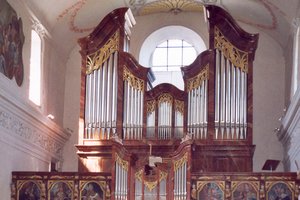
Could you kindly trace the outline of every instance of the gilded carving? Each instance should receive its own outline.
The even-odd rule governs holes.
[[[171,12],[175,14],[177,14],[183,11],[194,12],[203,12],[203,4],[200,2],[199,2],[192,0],[184,0],[186,1],[180,0],[157,0],[159,1],[154,1],[145,5],[141,8],[140,9],[139,13],[140,15],[144,15],[151,14],[159,12]]]
[[[128,167],[129,165],[128,161],[126,161],[120,158],[116,152],[115,156],[116,158],[115,159],[116,163],[120,165],[124,170],[128,171]]]
[[[149,191],[152,191],[158,184],[160,182],[164,179],[166,179],[167,175],[167,173],[162,171],[160,171],[159,177],[159,181],[155,180],[157,181],[148,181],[144,180],[144,183],[142,178],[143,170],[143,169],[139,170],[135,175],[136,179],[140,181],[141,182],[143,182],[146,187],[147,187]]]
[[[235,66],[241,69],[242,71],[247,73],[248,71],[248,53],[241,50],[236,47],[230,42],[229,42],[217,27],[215,27],[215,33],[214,44],[215,48],[220,50],[226,58],[232,62],[234,66]]]
[[[48,199],[50,196],[50,199],[75,199],[74,194],[74,181],[68,180],[49,180],[48,183]]]
[[[208,63],[205,67],[200,73],[193,77],[189,79],[188,78],[187,85],[187,90],[190,91],[194,89],[196,89],[202,85],[204,80],[208,80],[209,78],[209,68]]]
[[[79,183],[79,187],[80,195],[79,199],[96,199],[97,196],[97,199],[104,199],[104,198],[106,195],[106,182],[104,181],[99,181],[92,180],[88,181],[80,181]]]
[[[231,188],[232,194],[230,195],[234,198],[232,199],[238,199],[246,195],[247,199],[258,199],[259,193],[259,185],[260,185],[259,181],[232,181],[231,184]]]
[[[158,98],[158,104],[161,104],[162,102],[166,102],[172,105],[173,99],[173,98],[170,94],[166,93],[161,94]]]
[[[104,176],[83,176],[85,177],[81,177],[81,179],[88,180],[102,179],[106,179],[105,178]]]
[[[56,176],[51,176],[50,179],[59,179],[57,180],[66,179],[72,179],[75,177],[71,176],[64,176],[54,175]],[[45,178],[46,178],[46,177],[45,176]]]
[[[267,181],[266,184],[266,191],[267,196],[266,199],[283,199],[282,197],[286,197],[285,199],[293,199],[294,193],[295,183],[292,181]]]
[[[156,101],[154,100],[150,100],[152,101],[147,101],[147,115],[148,115],[155,111],[156,105]]]
[[[131,87],[140,91],[144,91],[144,80],[141,79],[135,76],[129,71],[127,67],[124,66],[123,76],[123,80],[128,82]]]
[[[45,184],[44,184],[42,180],[18,180],[17,183],[17,199],[26,199],[27,197],[36,198],[43,200],[45,200],[46,194]]]
[[[176,100],[175,101],[175,111],[177,111],[181,113],[183,116],[184,112],[184,101]]]
[[[177,171],[180,167],[184,166],[182,165],[188,161],[188,155],[186,152],[183,157],[181,159],[174,161],[173,160],[174,167],[174,171]]]
[[[100,49],[94,53],[91,54],[87,56],[87,63],[86,70],[86,74],[89,74],[98,69],[101,68],[102,64],[107,61],[111,54],[112,54],[116,51],[118,51],[119,45],[119,39],[120,35],[119,31],[116,31],[116,32]]]

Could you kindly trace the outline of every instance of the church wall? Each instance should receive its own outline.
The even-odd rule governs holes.
[[[40,108],[28,100],[29,92],[29,75],[31,32],[33,16],[29,14],[28,8],[20,1],[9,1],[9,3],[16,11],[18,15],[22,20],[25,39],[23,47],[23,53],[24,77],[22,85],[18,87],[14,79],[10,80],[1,73],[0,78],[0,149],[1,153],[0,158],[1,162],[0,179],[0,189],[1,199],[10,199],[10,193],[11,171],[49,171],[50,162],[56,163],[57,169],[61,168],[62,162],[62,151],[65,143],[68,139],[69,135],[62,127],[62,123],[64,95],[64,87],[60,87],[64,84],[64,74],[62,60],[55,48],[50,45],[51,43],[49,35],[45,38],[43,46],[43,52],[48,54],[44,58],[43,64],[44,66],[43,73],[48,75],[42,77],[42,102]],[[45,117],[50,113],[56,117],[53,121]]]
[[[81,57],[79,53],[80,47],[77,45],[70,54],[70,58],[67,63],[65,93],[64,117],[64,127],[70,130],[71,136],[64,149],[64,160],[63,171],[78,171],[78,158],[76,152],[76,148],[73,144],[78,144],[78,135],[79,123],[80,107],[79,109],[80,101],[80,89],[81,67]]]
[[[254,163],[253,170],[256,171],[261,171],[265,161],[268,159],[273,159],[283,161],[283,148],[277,137],[275,129],[280,127],[280,123],[279,119],[282,117],[285,104],[284,105],[285,83],[284,85],[285,77],[284,75],[285,71],[285,62],[282,49],[277,42],[264,33],[253,28],[254,27],[244,26],[245,30],[252,33],[259,33],[259,40],[254,62],[253,83],[253,102],[254,106],[253,111],[253,142],[256,146],[253,162]],[[276,171],[283,171],[283,164],[281,161]]]

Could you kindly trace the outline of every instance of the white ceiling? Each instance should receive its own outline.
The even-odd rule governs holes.
[[[23,4],[34,13],[50,34],[52,39],[61,47],[64,54],[68,55],[77,43],[78,38],[88,35],[91,31],[101,20],[104,16],[114,9],[127,6],[131,6],[134,14],[139,15],[143,9],[151,7],[151,11],[155,10],[163,12],[173,6],[179,6],[184,4],[189,6],[181,7],[184,10],[194,10],[199,13],[197,7],[202,1],[190,0],[65,0],[61,1],[47,0],[23,0]],[[272,37],[284,48],[289,38],[292,28],[292,24],[295,23],[295,18],[300,17],[300,0],[208,0],[211,1],[216,1],[215,4],[227,10],[238,22],[247,24],[255,27],[265,32]],[[151,18],[151,13],[146,16]]]

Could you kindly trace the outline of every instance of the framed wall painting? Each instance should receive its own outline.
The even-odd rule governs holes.
[[[198,182],[197,183],[197,192],[198,190],[197,199],[200,200],[224,200],[225,198],[224,188],[225,184],[224,181],[208,182],[204,182],[200,181]]]
[[[16,11],[14,10],[6,0],[0,0],[0,59],[0,72],[6,76],[11,80],[14,76],[18,86],[21,86],[23,79],[23,63],[22,54],[23,46],[25,38],[23,31],[23,26],[21,18],[18,18]]]

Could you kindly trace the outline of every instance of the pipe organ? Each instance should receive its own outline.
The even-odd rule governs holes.
[[[123,78],[124,80],[124,94],[123,99],[124,97],[123,122],[123,138],[126,139],[140,140],[142,139],[143,125],[143,119],[144,97],[144,88],[145,83],[144,80],[140,79],[136,77],[126,68],[124,68]]]
[[[215,88],[216,93],[215,98],[215,128],[216,130],[214,138],[219,139],[247,139],[247,90],[248,56],[247,52],[242,51],[233,46],[224,36],[220,30],[215,26],[215,40],[214,42],[216,55]]]
[[[116,200],[127,200],[128,192],[128,174],[129,166],[128,162],[120,158],[118,154],[116,154],[115,157],[115,191],[114,195]]]
[[[199,54],[193,63],[181,68],[184,82],[184,91],[170,84],[164,83],[151,88],[151,69],[140,65],[131,54],[127,52],[129,48],[131,28],[135,23],[132,13],[126,8],[117,9],[107,15],[89,36],[80,39],[82,62],[81,105],[81,118],[84,122],[82,144],[77,144],[79,159],[79,172],[92,172],[111,173],[111,199],[173,199],[182,200],[194,198],[191,192],[191,177],[195,174],[205,172],[252,172],[252,159],[255,147],[252,143],[252,84],[253,62],[258,40],[258,35],[245,32],[238,26],[230,15],[219,7],[207,5],[204,10],[208,15],[209,39],[209,49]],[[195,188],[199,191],[205,186],[201,185]]]
[[[112,134],[116,133],[116,127],[117,115],[116,110],[117,100],[118,60],[117,43],[118,35],[117,31],[108,42],[100,49],[94,53],[87,56],[86,83],[85,108],[85,132],[84,139],[109,139]]]
[[[208,87],[209,69],[208,64],[204,69],[200,71],[200,73],[193,77],[187,80],[188,103],[188,110],[187,131],[191,134],[193,138],[198,139],[207,139],[207,127],[208,107],[207,109],[208,103]]]
[[[80,117],[84,124],[83,134],[79,140],[83,142],[77,145],[79,160],[79,172],[12,172],[11,199],[15,200],[28,199],[69,199],[142,200],[176,200],[217,199],[221,200],[238,199],[288,199],[293,200],[298,198],[300,189],[299,173],[252,173],[252,159],[255,147],[252,143],[252,86],[253,62],[259,35],[247,33],[240,28],[229,14],[219,7],[206,5],[204,11],[208,17],[209,33],[209,49],[199,54],[192,64],[181,68],[184,82],[184,91],[180,90],[172,85],[164,83],[152,88],[150,87],[151,73],[150,69],[142,66],[128,53],[131,31],[135,21],[129,9],[125,8],[116,9],[106,16],[89,36],[79,39],[82,59]]]

